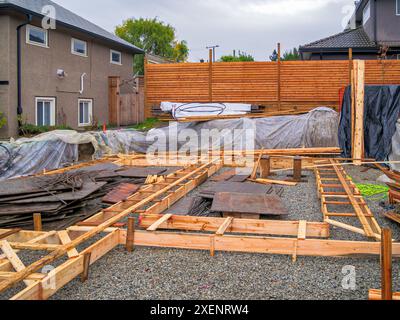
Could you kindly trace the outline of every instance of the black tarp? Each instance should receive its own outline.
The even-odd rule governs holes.
[[[372,158],[378,161],[385,161],[388,157],[391,151],[392,139],[396,131],[396,123],[399,117],[400,111],[400,86],[394,85],[389,86],[365,86],[365,111],[364,115],[365,155],[366,158]],[[339,144],[343,151],[343,156],[350,159],[352,155],[351,148],[351,88],[349,85],[345,92],[343,102],[339,130]]]

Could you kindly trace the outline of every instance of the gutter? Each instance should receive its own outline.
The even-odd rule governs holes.
[[[17,85],[18,99],[17,114],[18,116],[22,115],[23,111],[22,102],[22,67],[21,46],[21,29],[32,21],[32,15],[27,14],[27,21],[24,23],[18,26],[16,30],[17,30]],[[19,118],[18,123],[19,128],[21,124],[21,120]]]

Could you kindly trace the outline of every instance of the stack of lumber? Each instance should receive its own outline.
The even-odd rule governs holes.
[[[140,186],[144,184],[148,175],[153,173],[160,174],[167,174],[177,168],[154,167],[132,168],[119,166],[112,163],[104,163],[56,174],[21,178],[3,181],[0,187],[0,228],[26,227],[32,225],[34,213],[41,213],[42,220],[48,229],[62,229],[89,217],[119,200],[126,198],[135,193]]]

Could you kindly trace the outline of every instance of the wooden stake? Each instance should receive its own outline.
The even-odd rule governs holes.
[[[294,167],[293,180],[296,182],[301,182],[302,178],[302,158],[297,156],[294,159]]]
[[[211,236],[210,239],[210,253],[211,257],[214,257],[215,255],[215,236]]]
[[[128,225],[126,243],[126,248],[128,252],[133,252],[134,248],[134,243],[135,225],[135,219],[131,217],[129,218],[128,219]]]
[[[390,229],[386,228],[382,230],[381,253],[381,258],[382,280],[382,300],[393,300],[392,281],[392,233]]]
[[[89,253],[85,253],[84,256],[83,266],[84,268],[83,272],[81,276],[81,282],[86,282],[88,280],[89,276],[89,271],[91,256],[91,252],[87,252]]]
[[[261,173],[260,174],[262,179],[268,179],[271,173],[271,160],[269,156],[265,156],[263,157],[262,158],[260,164],[261,169]]]
[[[39,213],[35,213],[33,216],[34,226],[34,230],[39,232],[42,231],[42,223],[41,214]]]

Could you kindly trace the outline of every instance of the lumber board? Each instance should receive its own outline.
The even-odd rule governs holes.
[[[165,215],[155,222],[148,228],[147,227],[147,231],[156,231],[160,226],[161,225],[165,222],[169,220],[172,216],[172,214],[167,214]]]
[[[122,219],[128,216],[143,206],[154,200],[159,196],[175,187],[181,183],[198,174],[201,172],[210,170],[214,174],[222,165],[219,160],[215,160],[200,166],[194,167],[192,172],[174,182],[140,202],[114,216],[97,227],[80,236],[69,243],[59,247],[50,254],[35,262],[21,271],[16,273],[15,276],[0,283],[0,292],[6,290],[36,271],[42,267],[65,255],[68,251],[76,247],[80,244],[88,240],[101,233],[106,229],[110,227]]]
[[[303,241],[298,241],[298,239],[286,238],[274,238],[250,236],[241,236],[227,235],[219,237],[214,237],[216,235],[183,233],[137,231],[135,234],[135,246],[166,248],[172,248],[192,250],[210,250],[210,238],[214,239],[214,251],[269,254],[286,255],[292,256],[294,247],[297,242],[297,256],[334,257],[341,257],[380,256],[380,243],[376,242],[364,242],[316,239],[307,239]],[[393,257],[400,257],[400,243],[393,243]],[[120,244],[126,243],[126,230],[121,230],[120,240]]]
[[[3,252],[11,264],[12,266],[17,272],[22,271],[26,268],[25,266],[16,253],[8,242],[8,241],[3,240],[1,241],[0,242],[0,247]],[[33,283],[31,280],[25,280],[24,283],[28,286]]]
[[[290,236],[297,237],[299,228],[299,221],[260,220],[244,219],[233,219],[233,220],[229,228],[226,232],[233,233],[284,236]],[[189,231],[200,231],[216,233],[219,229],[226,219],[222,218],[202,217],[178,216],[172,216],[169,220],[160,226],[159,229]],[[329,224],[322,222],[307,222],[307,229],[306,234],[307,238],[328,238],[330,234],[329,231]],[[160,219],[161,215],[146,215],[141,218],[140,225],[142,228],[146,228],[150,226],[156,221]]]
[[[49,298],[68,283],[80,275],[84,269],[84,255],[90,252],[91,254],[90,264],[93,264],[116,247],[119,243],[119,230],[116,230],[86,249],[80,253],[78,257],[69,260],[52,271],[42,280],[32,284],[10,299],[13,300],[45,300]],[[50,284],[54,284],[54,286],[48,285]]]
[[[380,290],[375,289],[371,289],[370,291],[369,289],[369,300],[373,301],[377,301],[382,300],[382,291]],[[394,292],[393,295],[393,300],[398,301],[400,301],[400,292]]]
[[[225,220],[218,230],[217,229],[216,235],[219,236],[223,236],[228,229],[231,225],[234,219],[232,218],[234,217],[229,217],[225,219]]]

